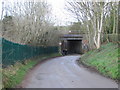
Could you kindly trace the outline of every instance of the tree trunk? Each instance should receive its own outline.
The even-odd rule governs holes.
[[[116,18],[115,9],[114,11],[114,19],[113,30],[113,34],[115,34],[116,22]]]
[[[101,34],[103,25],[103,8],[100,10],[102,10],[100,14],[101,14],[100,19],[98,19],[98,24],[97,22],[98,26],[97,24],[98,27],[97,38],[97,47],[96,45],[97,49],[99,49],[101,45],[101,40],[100,42],[101,38]],[[100,21],[100,22],[99,23],[99,21]]]
[[[102,33],[98,32],[97,43],[97,49],[99,49],[101,44],[100,37],[101,39],[101,34]]]

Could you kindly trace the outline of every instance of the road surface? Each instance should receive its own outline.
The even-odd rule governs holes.
[[[25,88],[118,88],[118,86],[116,82],[110,79],[104,77],[100,75],[99,74],[92,71],[90,71],[82,66],[78,66],[78,63],[77,65],[76,60],[81,56],[75,55],[71,56],[69,56],[59,57],[48,60],[43,63],[39,65],[35,68],[29,73],[28,74],[21,84],[22,87]]]

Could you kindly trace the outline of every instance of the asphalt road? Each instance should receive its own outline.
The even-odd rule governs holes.
[[[93,71],[90,71],[86,68],[82,66],[78,66],[78,63],[77,65],[76,61],[80,56],[75,55],[73,56],[67,56],[55,58],[48,60],[43,63],[39,65],[30,72],[28,74],[21,84],[22,87],[25,88],[118,88],[118,86],[116,82],[110,79],[104,77]]]

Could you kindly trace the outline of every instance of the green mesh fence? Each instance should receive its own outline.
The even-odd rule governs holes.
[[[1,69],[2,61],[2,38],[0,38],[0,67]]]
[[[58,51],[58,47],[36,47],[25,45],[23,45],[11,42],[7,40],[3,39],[2,40],[2,65],[5,66],[13,64],[18,61],[22,61],[29,58],[39,55],[50,54],[59,52]]]

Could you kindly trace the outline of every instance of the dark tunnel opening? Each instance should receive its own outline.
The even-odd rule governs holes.
[[[82,54],[82,40],[68,40],[67,43],[67,53],[70,54]]]

